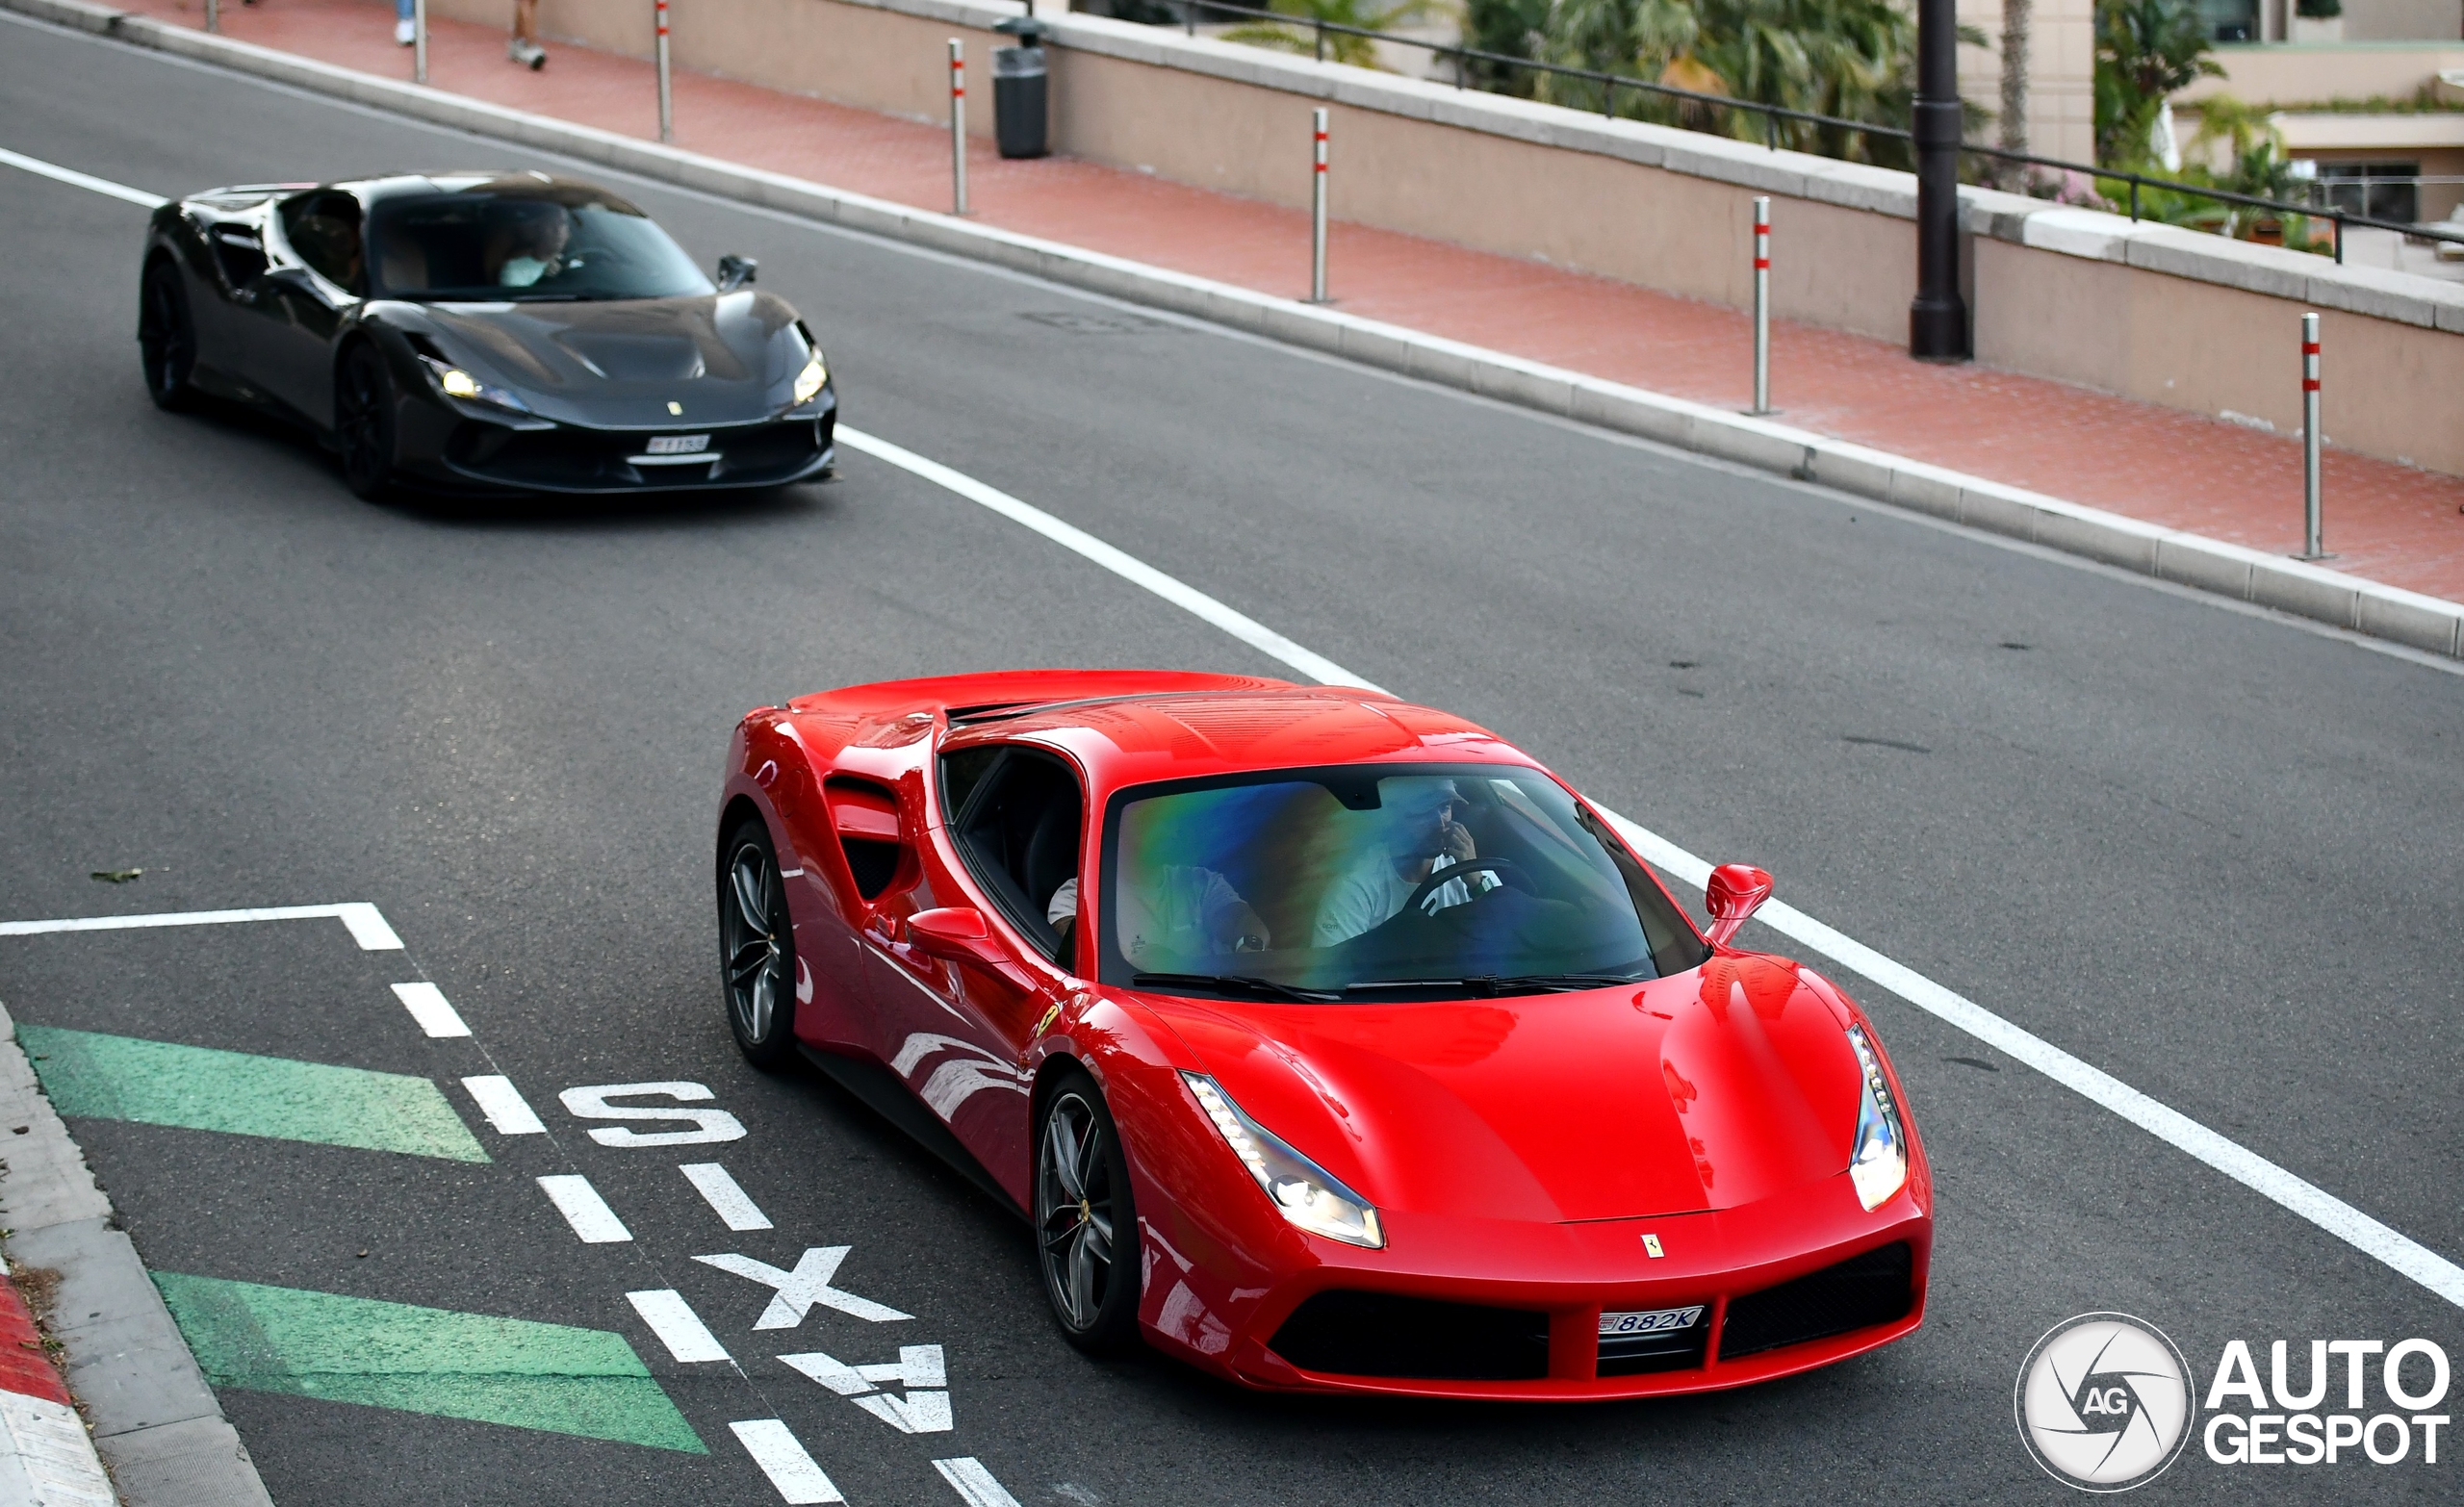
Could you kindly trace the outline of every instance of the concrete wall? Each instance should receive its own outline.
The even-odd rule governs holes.
[[[1789,246],[1820,249],[1777,258],[1774,307],[1783,316],[1900,342],[1913,291],[1913,184],[1909,175],[1340,66],[1087,16],[1059,16],[1052,60],[1055,146],[1070,155],[1291,206],[1307,202],[1306,124],[1312,106],[1332,106],[1340,167],[1334,206],[1340,218],[1593,272],[1735,307],[1750,300],[1747,243],[1753,195],[1771,193]],[[1972,242],[1978,360],[2212,416],[2227,410],[2296,427],[2295,332],[2302,309],[2323,310],[2337,375],[2329,434],[2353,449],[2464,475],[2464,434],[2455,395],[2464,391],[2464,289],[1999,193],[1963,193]],[[946,118],[944,39],[962,35],[984,81],[996,20],[1017,9],[975,0],[675,0],[674,47],[680,64],[914,118]],[[637,0],[542,0],[547,30],[636,54],[649,50],[648,7]],[[434,0],[442,13],[492,19],[504,0]],[[988,133],[991,111],[976,109],[969,125]]]

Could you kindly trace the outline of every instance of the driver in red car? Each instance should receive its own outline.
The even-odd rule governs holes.
[[[1370,931],[1399,913],[1421,884],[1440,868],[1478,856],[1471,831],[1454,818],[1465,803],[1452,779],[1413,782],[1422,786],[1406,801],[1389,803],[1395,821],[1384,843],[1371,846],[1327,887],[1321,899],[1313,930],[1313,946],[1330,947]],[[1467,881],[1460,877],[1439,885],[1423,905],[1431,911],[1468,903],[1476,887],[1483,893],[1498,882],[1494,875],[1477,873]]]

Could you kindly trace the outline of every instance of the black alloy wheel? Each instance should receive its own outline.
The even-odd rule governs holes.
[[[755,1067],[775,1072],[795,1057],[796,958],[783,881],[765,826],[757,817],[739,823],[725,840],[717,898],[723,981],[731,1031],[741,1053]]]
[[[1124,1151],[1116,1126],[1098,1088],[1083,1072],[1072,1072],[1054,1087],[1045,1102],[1038,1128],[1034,1197],[1040,1268],[1049,1302],[1065,1338],[1080,1350],[1100,1354],[1122,1351],[1135,1341],[1141,1272],[1140,1240]]]
[[[157,406],[169,412],[190,408],[195,395],[192,380],[196,352],[193,325],[177,268],[168,259],[159,258],[148,266],[141,280],[139,340],[142,370],[149,396]]]
[[[337,372],[335,396],[335,435],[346,483],[354,495],[365,500],[377,500],[385,492],[393,477],[396,442],[395,392],[392,377],[382,353],[369,343],[356,344],[345,354]]]

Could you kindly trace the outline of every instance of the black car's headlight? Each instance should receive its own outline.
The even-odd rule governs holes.
[[[445,396],[464,401],[482,403],[524,414],[529,413],[529,405],[517,394],[509,389],[480,382],[466,371],[442,360],[423,354],[418,358]]]
[[[800,407],[811,401],[822,390],[828,380],[828,371],[822,353],[816,348],[808,363],[796,378],[793,390],[793,406]]]
[[[1861,1068],[1861,1097],[1851,1161],[1848,1170],[1862,1207],[1870,1212],[1900,1190],[1906,1182],[1908,1163],[1903,1125],[1880,1063],[1879,1055],[1861,1027],[1851,1025],[1847,1032]]]
[[[1385,1242],[1377,1210],[1242,1111],[1211,1078],[1183,1070],[1181,1076],[1212,1123],[1284,1218],[1303,1231],[1364,1248],[1380,1249]]]

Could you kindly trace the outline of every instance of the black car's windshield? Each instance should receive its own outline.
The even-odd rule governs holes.
[[[1357,766],[1138,787],[1113,798],[1107,819],[1100,972],[1105,982],[1167,993],[1358,1001],[1544,992],[1646,979],[1696,966],[1706,954],[1702,941],[1648,874],[1561,787],[1535,772],[1492,766]]]
[[[371,216],[370,250],[379,296],[432,301],[654,298],[709,294],[715,288],[667,234],[635,206],[584,186],[512,179],[452,192],[380,200]]]

